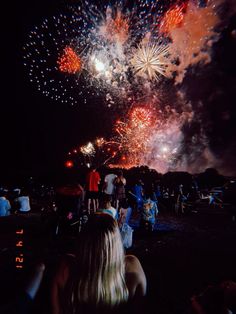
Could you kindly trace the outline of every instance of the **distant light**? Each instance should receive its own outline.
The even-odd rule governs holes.
[[[70,160],[69,160],[65,162],[65,167],[68,168],[72,168],[74,165],[72,161]]]

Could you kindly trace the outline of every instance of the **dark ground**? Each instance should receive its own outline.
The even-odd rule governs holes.
[[[171,212],[163,211],[159,212],[159,221],[153,234],[149,236],[141,235],[138,230],[136,217],[132,217],[131,224],[134,228],[133,246],[127,252],[135,255],[140,259],[147,277],[149,313],[169,314],[180,313],[188,313],[190,298],[193,294],[201,292],[208,284],[216,284],[223,280],[230,279],[236,281],[236,222],[233,222],[229,213],[225,208],[210,208],[206,206],[201,206],[196,211],[183,216],[177,216]],[[42,260],[46,263],[45,275],[35,302],[35,308],[33,313],[49,313],[49,284],[59,258],[63,253],[73,251],[74,234],[61,235],[56,239],[51,238],[47,227],[41,222],[39,212],[33,210],[29,216],[22,216],[4,217],[0,219],[0,261],[1,295],[0,304],[4,304],[20,291],[35,261]],[[24,227],[24,235],[20,236],[23,241],[23,247],[17,251],[15,247],[17,238],[15,231]],[[23,269],[16,269],[15,257],[23,253]]]

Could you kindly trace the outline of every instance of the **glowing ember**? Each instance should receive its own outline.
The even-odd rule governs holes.
[[[73,161],[69,160],[65,162],[65,167],[68,168],[72,168],[74,165]]]

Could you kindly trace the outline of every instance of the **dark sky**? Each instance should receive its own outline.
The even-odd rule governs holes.
[[[16,175],[42,173],[60,171],[65,159],[65,154],[77,144],[81,144],[100,135],[105,135],[111,131],[110,117],[113,113],[102,107],[98,99],[91,100],[86,106],[82,105],[76,108],[54,101],[40,94],[29,81],[23,65],[21,52],[27,33],[47,16],[54,14],[63,6],[63,1],[23,1],[9,3],[9,18],[5,25],[6,35],[6,55],[3,66],[6,71],[4,77],[1,110],[1,133],[2,141],[1,164],[0,170],[3,177]],[[215,154],[221,158],[228,158],[230,167],[235,169],[234,162],[236,154],[235,136],[236,130],[235,109],[236,103],[235,99],[236,93],[236,64],[235,60],[236,50],[236,40],[232,36],[232,32],[236,27],[235,16],[224,30],[221,40],[217,44],[214,57],[212,63],[205,72],[201,71],[197,76],[191,76],[190,70],[189,78],[186,82],[186,93],[193,103],[210,97],[203,121],[211,121],[212,125],[209,132],[210,144]],[[226,119],[221,119],[224,114]]]

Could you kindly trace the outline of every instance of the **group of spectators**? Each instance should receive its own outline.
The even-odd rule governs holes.
[[[126,180],[124,176],[123,177],[123,173],[120,169],[117,174],[113,173],[110,173],[105,176],[102,188],[102,192],[106,195],[110,196],[111,200],[114,204],[115,208],[118,209],[120,202],[126,199],[126,190],[125,192]],[[101,182],[101,177],[98,171],[93,167],[86,177],[86,182],[85,189],[86,193],[87,207],[90,215],[90,211],[96,212],[99,207],[99,185]]]
[[[104,176],[103,182],[101,182],[101,176],[95,168],[92,168],[86,176],[85,193],[82,193],[84,202],[89,215],[98,211],[110,214],[113,218],[117,219],[120,228],[125,221],[127,224],[133,210],[140,214],[140,228],[152,231],[157,220],[158,208],[157,204],[158,200],[149,193],[144,190],[142,181],[138,180],[134,187],[134,191],[132,193],[126,186],[127,182],[121,170],[120,170],[115,173],[111,171]],[[130,202],[130,194],[134,198],[134,202]]]
[[[152,231],[157,220],[159,200],[168,199],[173,195],[167,190],[161,190],[158,185],[152,190],[146,190],[143,182],[139,179],[132,188],[127,189],[127,183],[122,171],[115,173],[109,172],[101,183],[101,174],[93,167],[89,172],[84,186],[78,184],[74,193],[80,201],[78,207],[85,207],[89,215],[88,220],[79,233],[76,242],[76,248],[73,254],[66,254],[60,258],[52,278],[50,288],[51,313],[55,314],[90,313],[138,313],[145,312],[145,296],[147,292],[147,279],[141,264],[137,257],[133,255],[126,255],[123,243],[121,230],[123,225],[128,222],[133,210],[140,215],[140,228]],[[228,281],[213,287],[209,287],[199,295],[191,297],[191,313],[196,314],[231,314],[236,308],[236,282]],[[12,303],[6,307],[7,311],[2,313],[13,313],[24,314],[31,313],[31,307],[44,275],[45,263],[39,263],[36,268],[26,287]],[[1,189],[0,204],[0,216],[7,216],[11,211],[22,212],[30,212],[30,195],[22,189],[15,189],[9,192]],[[177,194],[172,193],[179,203],[184,203],[188,197],[185,193],[182,185],[178,185]],[[58,189],[60,193],[72,193],[70,188]],[[132,208],[128,199],[127,194],[135,200]],[[102,194],[98,192],[102,185]]]
[[[27,213],[31,210],[29,194],[28,193],[25,189],[21,189],[17,188],[9,191],[9,190],[2,188],[0,188],[0,217],[12,215],[10,214],[15,213]]]
[[[97,314],[130,313],[148,313],[147,308],[147,279],[142,266],[138,258],[133,255],[126,255],[123,247],[120,233],[118,223],[110,214],[98,212],[90,215],[88,221],[76,239],[76,248],[73,254],[65,254],[60,257],[51,278],[49,291],[50,295],[50,313],[55,314],[68,314],[91,313]],[[191,299],[191,305],[188,313],[195,314],[233,314],[236,309],[236,283],[233,281],[225,281],[213,286],[209,286],[198,295],[194,295]],[[26,285],[24,290],[20,292],[14,301],[7,305],[2,309],[1,313],[16,314],[25,314],[32,313],[32,306],[37,292],[44,276],[45,267],[45,263],[38,263],[32,276]]]

